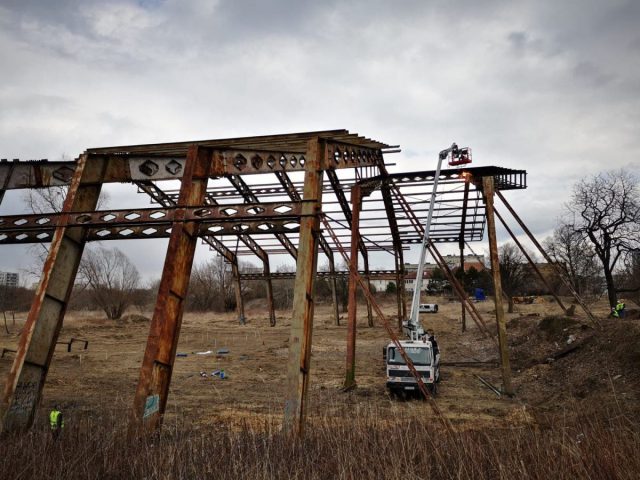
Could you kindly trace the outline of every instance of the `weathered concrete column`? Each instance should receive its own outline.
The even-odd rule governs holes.
[[[309,380],[314,308],[314,286],[317,269],[318,247],[320,228],[320,216],[322,209],[322,185],[326,146],[325,141],[316,138],[308,141],[305,169],[303,200],[310,202],[303,204],[302,212],[297,262],[297,275],[295,280],[292,319],[289,343],[289,353],[283,429],[288,432],[299,435],[303,433],[306,410],[307,393]]]
[[[485,198],[487,224],[494,289],[494,296],[497,326],[499,351],[501,362],[503,382],[503,390],[506,395],[514,395],[511,378],[511,372],[507,340],[506,331],[506,326],[502,298],[503,298],[497,242],[494,213],[494,178],[490,176],[488,177],[483,177],[483,191]]]
[[[355,359],[356,339],[357,317],[357,295],[358,283],[357,278],[360,234],[359,233],[359,222],[361,202],[361,191],[360,186],[356,184],[351,189],[352,216],[351,231],[351,241],[349,273],[348,298],[348,325],[347,344],[346,367],[346,373],[344,385],[345,389],[354,387],[356,385],[355,376]]]
[[[67,227],[61,226],[55,230],[37,290],[21,336],[13,364],[8,376],[0,409],[1,429],[4,432],[23,430],[31,426],[38,405],[59,334],[82,255],[87,231],[85,227]],[[90,161],[86,155],[81,155],[77,163],[64,204],[62,213],[89,211],[95,210],[98,200],[107,163],[107,159],[92,157]]]
[[[172,224],[171,234],[158,293],[134,402],[131,428],[133,432],[140,428],[144,430],[152,430],[161,426],[163,415],[165,411],[186,296],[198,237],[198,223],[177,221]],[[209,150],[192,145],[188,151],[179,195],[176,219],[184,218],[184,211],[179,208],[200,205],[204,202],[209,174],[223,174],[223,167],[215,162]]]

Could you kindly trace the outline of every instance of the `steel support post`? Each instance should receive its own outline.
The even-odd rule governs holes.
[[[494,214],[494,178],[491,176],[482,177],[483,183],[483,191],[485,198],[487,224],[494,289],[494,296],[497,326],[499,351],[501,362],[503,382],[503,390],[505,394],[510,396],[514,393],[511,380],[511,371],[508,348],[506,330],[506,325],[504,313],[504,308],[502,300],[503,296],[497,243],[496,228]]]
[[[232,273],[235,289],[236,305],[236,309],[238,316],[238,320],[241,325],[245,325],[246,321],[242,292],[242,286],[237,258],[236,256],[236,261],[231,264],[232,268]]]
[[[292,434],[302,435],[306,413],[307,392],[309,379],[314,307],[314,286],[317,268],[319,226],[322,209],[322,197],[323,171],[325,167],[326,141],[316,138],[307,142],[303,198],[311,202],[303,204],[302,211],[305,216],[300,219],[299,247],[297,254],[297,274],[294,287],[292,322],[290,334],[287,385],[284,413],[284,429]]]
[[[134,401],[131,429],[132,433],[141,430],[152,430],[160,427],[165,410],[179,336],[183,312],[197,240],[198,222],[177,222],[173,223],[157,298]],[[188,151],[178,201],[178,209],[176,216],[184,215],[184,207],[203,205],[212,161],[212,156],[209,150],[192,145]],[[212,169],[221,172],[222,167]]]
[[[334,318],[334,322],[336,326],[340,326],[339,305],[337,293],[337,281],[336,274],[334,257],[332,253],[328,256],[330,275],[330,283],[332,299]]]
[[[462,332],[466,332],[466,309],[464,303],[465,302],[461,302],[461,328]],[[460,267],[463,280],[464,282],[464,242],[460,242],[459,246],[460,248]],[[463,289],[464,291],[464,284],[462,284]],[[465,293],[469,293],[466,290]]]
[[[8,376],[0,411],[1,430],[5,432],[23,430],[31,426],[47,375],[85,244],[86,227],[62,227],[57,227],[52,239],[39,284],[19,342],[13,365]],[[101,158],[92,158],[90,162],[85,154],[78,159],[63,207],[63,213],[94,210],[97,204],[102,185],[101,181],[106,167],[106,160]]]
[[[270,270],[270,266],[268,258],[266,255],[263,259],[263,271],[265,275],[266,291],[268,308],[269,312],[269,322],[272,327],[276,325],[276,319],[274,305],[273,293],[273,289]]]
[[[346,374],[344,384],[345,389],[351,388],[356,385],[355,376],[355,360],[357,317],[358,260],[359,254],[359,243],[360,239],[359,228],[359,223],[361,203],[361,187],[357,184],[351,188],[352,217],[351,228],[351,247],[349,261],[349,271],[350,269],[348,288],[348,326],[347,343],[346,366]]]
[[[367,287],[371,292],[371,286],[369,273],[370,273],[368,257],[368,253],[363,256],[364,270],[365,275],[365,280]],[[373,313],[371,301],[365,296],[367,308],[367,323],[368,327],[374,327],[373,318]],[[358,209],[359,211],[361,208],[361,204]]]

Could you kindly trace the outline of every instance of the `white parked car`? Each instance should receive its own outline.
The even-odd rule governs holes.
[[[436,304],[420,304],[419,307],[419,313],[437,313],[438,311],[438,305]]]

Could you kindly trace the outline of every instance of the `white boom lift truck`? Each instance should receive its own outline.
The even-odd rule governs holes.
[[[400,345],[411,360],[417,372],[422,376],[422,380],[432,393],[437,393],[436,385],[440,378],[440,356],[438,346],[435,338],[424,330],[419,317],[420,313],[437,313],[439,307],[435,304],[420,304],[420,298],[427,247],[430,240],[429,236],[442,162],[447,159],[450,166],[456,166],[471,163],[471,152],[469,148],[459,148],[454,142],[451,147],[440,152],[435,176],[428,215],[424,230],[424,234],[413,293],[410,315],[409,319],[403,323],[403,331],[408,339],[400,341]],[[392,393],[409,393],[418,391],[417,381],[413,376],[400,353],[396,349],[395,343],[389,343],[384,350],[387,378],[386,383],[388,390]]]

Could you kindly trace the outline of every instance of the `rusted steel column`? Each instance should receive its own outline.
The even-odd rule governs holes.
[[[348,293],[348,326],[347,343],[346,366],[346,374],[344,384],[345,389],[354,387],[356,385],[355,376],[355,359],[356,339],[357,317],[357,295],[358,279],[357,280],[359,250],[358,251],[360,237],[359,230],[359,222],[361,202],[361,191],[360,186],[356,184],[351,189],[352,216],[351,231],[351,247],[349,261],[349,268],[350,272],[349,276]]]
[[[5,432],[27,429],[32,424],[54,351],[85,244],[86,231],[85,227],[57,227],[54,233],[42,274],[27,320],[22,332],[13,364],[7,379],[0,411],[1,430]],[[94,210],[97,204],[102,185],[101,181],[108,161],[101,158],[92,158],[89,162],[86,155],[82,155],[78,160],[63,207],[63,213]]]
[[[368,254],[363,256],[363,260],[365,272],[365,281],[369,290],[372,291],[371,288],[369,273],[370,272],[368,258]],[[373,315],[372,306],[371,302],[368,297],[365,296],[367,308],[367,323],[368,327],[373,327]],[[361,204],[358,209],[360,211]]]
[[[495,224],[494,211],[494,180],[492,176],[487,176],[483,178],[483,191],[485,198],[487,224],[494,289],[494,296],[497,326],[498,336],[498,343],[501,362],[503,382],[503,390],[506,395],[514,395],[511,379],[511,371],[506,332],[506,327],[503,304],[502,300],[503,296]]]
[[[334,316],[334,322],[336,326],[340,326],[339,305],[337,293],[337,281],[335,267],[335,263],[333,254],[328,255],[330,275],[330,283],[332,299],[333,310]]]
[[[263,271],[266,278],[266,289],[267,301],[269,313],[270,326],[276,326],[276,319],[274,306],[273,293],[272,281],[270,271],[270,266],[268,258],[266,255],[263,259]]]
[[[322,207],[322,189],[323,171],[325,167],[326,145],[324,140],[317,138],[308,141],[305,168],[303,200],[311,200],[302,207],[303,216],[300,220],[300,231],[297,261],[297,272],[294,289],[292,320],[289,343],[289,354],[283,428],[288,432],[299,435],[303,433],[309,377],[314,309],[314,286],[317,268],[319,224]]]
[[[243,299],[242,294],[242,287],[239,269],[236,256],[236,261],[232,263],[232,275],[234,280],[236,303],[236,309],[238,316],[238,320],[241,325],[244,325],[246,322]]]
[[[182,222],[178,221],[173,224],[157,298],[134,401],[131,428],[132,433],[139,429],[150,430],[160,427],[166,406],[184,307],[197,240],[198,222]],[[203,205],[211,164],[216,161],[207,149],[191,146],[188,151],[179,195],[176,219],[184,215],[184,207]],[[222,172],[222,167],[214,167],[212,172]]]

